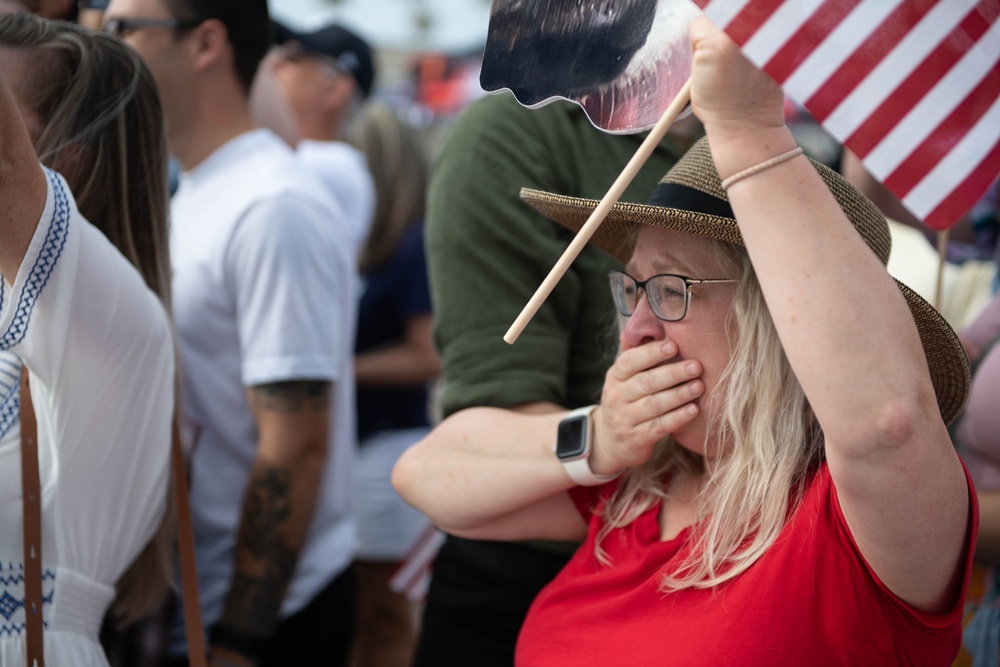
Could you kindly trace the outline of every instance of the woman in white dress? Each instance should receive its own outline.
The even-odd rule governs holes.
[[[153,81],[133,53],[112,38],[65,24],[48,23],[28,15],[0,16],[0,520],[0,665],[25,664],[25,622],[20,465],[20,377],[22,365],[28,370],[37,425],[41,488],[44,649],[49,665],[107,665],[97,635],[111,603],[121,619],[138,618],[158,606],[169,584],[168,464],[174,397],[174,352],[167,312],[166,183],[162,117]],[[77,208],[71,189],[83,209],[99,227],[90,224]],[[39,166],[39,160],[67,177]]]

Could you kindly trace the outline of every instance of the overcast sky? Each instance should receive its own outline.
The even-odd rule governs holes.
[[[328,0],[269,0],[269,7],[274,18],[299,29],[319,26],[330,20],[336,20],[357,31],[376,47],[405,50],[459,52],[481,48],[485,43],[490,4],[485,0],[341,0],[335,3]],[[417,18],[422,11],[430,19],[430,27],[425,31],[419,31]]]

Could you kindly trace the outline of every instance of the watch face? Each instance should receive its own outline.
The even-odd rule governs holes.
[[[558,428],[556,452],[558,458],[562,460],[570,460],[584,455],[587,449],[586,432],[588,425],[588,416],[581,415],[570,419],[565,419],[560,423]]]

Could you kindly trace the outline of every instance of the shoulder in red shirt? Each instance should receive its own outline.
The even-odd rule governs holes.
[[[674,665],[689,667],[802,665],[821,666],[949,665],[960,647],[962,599],[946,614],[926,614],[903,603],[881,583],[861,556],[846,526],[826,464],[814,476],[800,505],[776,541],[759,561],[733,580],[714,590],[691,589],[668,594],[660,591],[660,581],[687,547],[688,529],[672,541],[659,541],[658,505],[627,526],[611,531],[601,544],[612,560],[608,567],[597,562],[593,543],[603,520],[592,512],[614,486],[574,490],[571,495],[590,525],[587,540],[557,578],[537,597],[526,619],[517,647],[516,667],[586,667]],[[967,564],[962,590],[966,590],[975,531],[970,529]],[[978,512],[973,495],[973,527]]]

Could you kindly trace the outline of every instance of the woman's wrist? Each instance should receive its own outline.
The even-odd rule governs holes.
[[[714,161],[721,179],[725,179],[731,176],[795,148],[797,143],[789,128],[785,125],[764,127],[734,124],[730,126],[718,127],[705,126]]]
[[[623,471],[624,467],[615,463],[602,449],[601,443],[607,439],[602,436],[602,430],[599,426],[602,413],[602,409],[599,405],[592,414],[591,417],[593,424],[591,447],[588,463],[590,469],[595,475],[604,476],[618,475]]]

